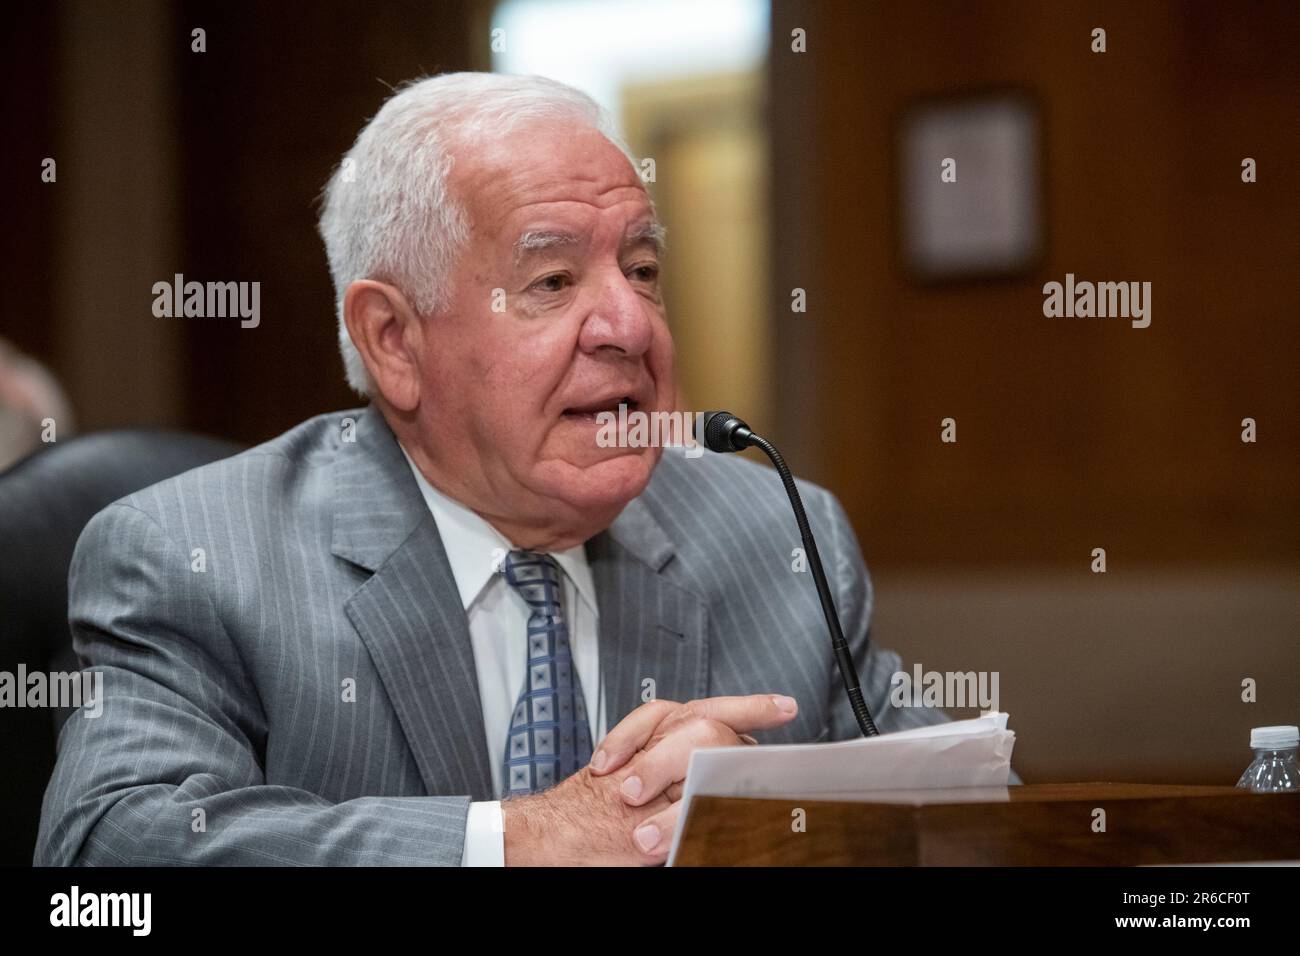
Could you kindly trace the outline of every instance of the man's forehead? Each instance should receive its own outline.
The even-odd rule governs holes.
[[[549,204],[581,204],[598,211],[630,204],[651,208],[643,183],[622,151],[596,130],[568,129],[537,129],[529,135],[516,134],[477,144],[464,155],[458,155],[453,170],[454,188],[468,207],[477,225],[496,231],[528,219],[533,211],[544,215]]]

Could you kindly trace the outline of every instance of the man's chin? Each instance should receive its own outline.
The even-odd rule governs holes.
[[[546,469],[551,496],[593,517],[599,514],[609,514],[611,520],[632,500],[643,492],[663,451],[657,447],[633,450],[623,449],[617,454],[604,455],[592,461],[551,463]]]

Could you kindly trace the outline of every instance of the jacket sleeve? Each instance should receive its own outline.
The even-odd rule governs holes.
[[[69,611],[74,647],[84,667],[102,674],[101,697],[72,715],[61,730],[57,763],[45,795],[34,862],[38,865],[340,865],[460,865],[470,797],[365,797],[335,803],[302,789],[266,784],[263,768],[267,724],[258,694],[216,612],[205,574],[191,570],[190,557],[146,512],[120,502],[99,513],[82,532],[71,567]]]

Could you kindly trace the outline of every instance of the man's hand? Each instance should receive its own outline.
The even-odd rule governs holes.
[[[620,780],[610,777],[595,777],[588,768],[583,768],[550,789],[534,795],[503,800],[501,805],[503,816],[505,862],[506,866],[653,865],[664,862],[666,851],[660,855],[644,853],[635,843],[632,834],[644,819],[667,808],[671,800],[666,794],[637,806],[627,805],[619,791]]]
[[[798,714],[794,698],[766,694],[743,697],[706,698],[685,704],[658,700],[638,707],[605,736],[590,765],[538,795],[502,800],[506,866],[566,865],[659,865],[666,860],[677,821],[682,785],[691,751],[698,748],[755,743],[746,733],[781,726]]]
[[[593,780],[615,781],[624,804],[642,811],[634,826],[633,839],[645,863],[660,863],[666,859],[680,811],[679,799],[691,752],[696,749],[754,743],[748,732],[782,726],[797,715],[797,703],[792,697],[766,694],[753,696],[705,698],[684,704],[654,700],[636,709],[607,734],[594,755],[590,767]]]

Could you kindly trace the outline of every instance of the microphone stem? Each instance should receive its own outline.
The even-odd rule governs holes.
[[[793,508],[808,561],[812,572],[827,625],[831,635],[834,653],[853,712],[863,736],[875,736],[879,733],[866,706],[855,665],[843,633],[813,534],[792,474],[780,453],[773,444],[751,431],[746,437],[749,443],[761,449],[771,461],[779,474]]]

